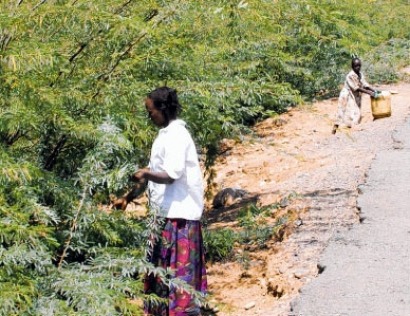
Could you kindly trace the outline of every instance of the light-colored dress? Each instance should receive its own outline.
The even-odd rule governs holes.
[[[340,93],[338,101],[338,107],[336,120],[335,124],[340,126],[351,127],[359,123],[361,118],[361,97],[362,93],[357,89],[369,87],[369,85],[366,81],[363,74],[360,72],[360,77],[352,70],[347,74],[344,86]]]

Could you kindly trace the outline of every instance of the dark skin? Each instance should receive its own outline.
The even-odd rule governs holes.
[[[132,175],[132,180],[136,182],[136,186],[126,195],[120,198],[116,199],[113,203],[114,208],[125,210],[129,202],[131,202],[134,197],[134,193],[141,190],[141,186],[145,186],[148,180],[160,184],[170,184],[175,181],[165,172],[156,172],[152,171],[148,168],[142,168]],[[169,125],[175,119],[166,120],[162,111],[156,108],[153,101],[149,97],[145,101],[145,106],[149,117],[152,122],[159,128],[163,128]]]
[[[362,62],[358,59],[354,59],[352,63],[352,69],[360,78],[361,63]],[[365,93],[371,96],[375,96],[375,91],[373,88],[369,87],[365,87],[363,88],[358,88],[357,91],[359,91],[363,93]]]

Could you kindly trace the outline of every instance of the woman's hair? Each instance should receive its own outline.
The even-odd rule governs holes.
[[[176,119],[179,114],[181,110],[181,106],[178,100],[177,94],[176,90],[165,86],[155,89],[146,96],[152,100],[155,107],[162,112],[165,118],[168,122],[172,119]]]
[[[354,63],[357,61],[361,62],[360,57],[359,59],[356,55],[356,57],[353,57],[351,61],[351,64],[353,68]]]

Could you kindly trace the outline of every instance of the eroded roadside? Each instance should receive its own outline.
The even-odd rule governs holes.
[[[250,254],[250,268],[246,271],[237,263],[217,264],[209,267],[209,283],[213,298],[219,305],[220,315],[288,315],[290,302],[297,296],[300,288],[318,275],[321,271],[318,258],[335,232],[346,229],[361,220],[357,202],[358,192],[365,179],[372,160],[379,151],[400,146],[395,136],[396,129],[404,123],[410,112],[410,83],[391,86],[382,86],[378,88],[398,92],[392,96],[392,117],[373,121],[370,109],[370,100],[364,96],[362,123],[356,128],[331,134],[332,120],[337,104],[337,99],[333,99],[300,108],[275,119],[266,120],[257,126],[255,131],[258,136],[244,143],[235,145],[217,165],[216,170],[217,176],[216,180],[220,187],[239,187],[260,196],[260,203],[264,205],[275,203],[284,197],[297,193],[298,198],[291,201],[286,207],[295,210],[298,214],[298,220],[293,227],[292,233],[286,236],[282,241],[269,244],[267,249]],[[234,221],[213,224],[216,225],[234,225]]]

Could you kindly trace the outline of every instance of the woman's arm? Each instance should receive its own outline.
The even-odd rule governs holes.
[[[374,96],[375,94],[375,90],[373,88],[369,87],[364,87],[366,88],[358,88],[357,91],[359,91],[363,93],[365,93],[371,96]]]
[[[370,86],[370,85],[366,80],[363,74],[362,73],[361,80],[363,87],[363,89],[367,91],[360,91],[366,93],[372,96],[374,96],[374,94],[376,91],[375,89]],[[371,93],[367,92],[369,91],[373,92]]]
[[[132,175],[132,180],[138,183],[134,187],[129,193],[122,197],[117,199],[113,203],[113,207],[119,209],[125,210],[127,206],[132,200],[138,196],[145,190],[145,186],[147,181],[152,181],[156,183],[165,184],[170,184],[174,182],[174,179],[170,177],[166,172],[153,172],[148,168],[142,168]]]
[[[139,182],[148,180],[156,183],[163,184],[170,184],[174,182],[174,179],[169,176],[166,172],[154,172],[147,168],[145,168],[137,171],[132,177],[133,181]]]

